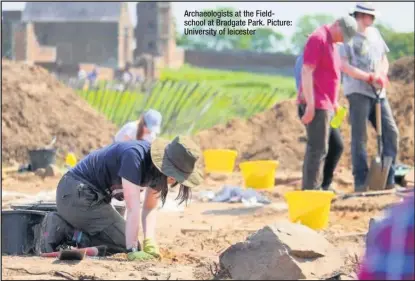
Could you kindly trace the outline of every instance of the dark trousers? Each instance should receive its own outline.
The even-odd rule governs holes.
[[[373,127],[376,128],[376,117],[375,110],[376,100],[367,96],[358,93],[354,93],[348,96],[348,99],[350,107],[350,115],[349,115],[351,127],[351,146],[353,170],[355,189],[357,191],[363,191],[366,183],[369,170],[367,160],[366,141],[367,143],[367,121],[369,120]],[[395,183],[394,177],[395,175],[395,164],[399,146],[399,132],[388,101],[386,98],[381,100],[382,141],[383,145],[383,156],[392,157],[393,161],[388,176],[387,185],[391,185]]]
[[[339,161],[343,151],[343,143],[340,131],[339,129],[334,129],[330,127],[331,115],[332,115],[329,111],[316,109],[314,119],[306,126],[307,138],[306,152],[304,157],[303,170],[302,189],[307,190],[320,189],[327,190],[330,186],[332,182],[335,169]],[[300,118],[305,114],[305,105],[299,105],[298,110],[298,114]]]
[[[68,173],[63,176],[58,185],[56,196],[57,212],[60,217],[68,223],[76,230],[82,231],[84,235],[89,236],[90,246],[106,245],[108,247],[107,252],[110,254],[122,252],[126,252],[125,229],[125,221],[122,216],[118,213],[110,203],[108,196],[93,187],[82,182]]]

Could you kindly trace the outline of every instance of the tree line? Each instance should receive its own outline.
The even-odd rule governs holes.
[[[308,35],[321,25],[330,23],[334,21],[334,17],[326,14],[316,14],[312,15],[305,15],[300,18],[296,24],[294,33],[291,38],[287,38],[282,34],[268,27],[262,27],[256,28],[255,35],[244,35],[240,36],[224,35],[219,35],[217,32],[225,26],[196,26],[195,29],[208,29],[212,28],[217,31],[216,36],[198,35],[187,35],[176,33],[176,42],[178,46],[188,49],[201,50],[248,50],[258,52],[282,52],[288,54],[299,54],[302,50],[306,42]],[[395,60],[403,56],[414,55],[414,32],[397,32],[389,26],[382,23],[376,23],[375,25],[381,33],[390,50],[388,55],[390,60]],[[235,14],[236,9],[227,7],[222,8],[217,8],[216,11],[221,12],[233,12],[228,14]],[[201,20],[206,19],[206,23],[207,21],[214,18],[201,16],[194,20]],[[228,17],[224,17],[223,20],[232,19]]]

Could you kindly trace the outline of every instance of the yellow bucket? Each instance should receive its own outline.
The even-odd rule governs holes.
[[[245,187],[248,187],[258,189],[270,189],[274,188],[275,184],[275,176],[276,170],[279,165],[279,161],[266,160],[261,161],[251,161],[243,162],[239,165],[245,182]]]
[[[235,161],[238,153],[234,150],[220,149],[211,149],[209,150],[205,150],[203,153],[204,156],[205,170],[208,173],[212,172],[221,173],[232,173],[234,169]]]
[[[287,192],[284,196],[286,200],[288,205],[289,217],[291,221],[295,223],[299,222],[315,230],[320,230],[326,228],[328,224],[331,202],[334,197],[334,193],[330,191],[307,190],[305,191],[295,191]]]

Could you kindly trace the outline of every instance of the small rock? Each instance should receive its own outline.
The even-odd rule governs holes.
[[[45,171],[47,171],[43,168],[40,168],[36,170],[35,173],[36,175],[40,177],[44,177],[45,175]]]
[[[59,168],[56,166],[52,164],[53,165],[48,165],[45,170],[44,176],[47,177],[53,177],[62,176],[62,174]]]
[[[253,234],[244,242],[233,245],[220,255],[220,264],[222,268],[228,271],[232,279],[243,280],[281,280],[318,279],[333,275],[333,273],[338,272],[343,265],[342,253],[341,253],[321,235],[309,228],[303,225],[286,222],[280,222],[272,225],[267,226]]]

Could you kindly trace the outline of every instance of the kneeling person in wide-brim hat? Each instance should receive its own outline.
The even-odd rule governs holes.
[[[202,180],[201,172],[195,167],[200,155],[200,149],[193,141],[186,137],[176,137],[172,142],[162,139],[156,139],[152,144],[145,140],[135,140],[124,142],[117,142],[93,152],[87,156],[63,176],[58,185],[56,194],[57,212],[51,212],[45,218],[42,224],[41,251],[46,252],[56,251],[65,244],[75,244],[80,247],[107,245],[109,254],[125,252],[130,260],[146,260],[161,257],[155,239],[156,208],[160,197],[164,205],[170,186],[180,185],[179,194],[177,198],[182,203],[188,200],[191,193],[191,189],[200,184]],[[127,213],[125,221],[110,203],[112,198],[120,200],[125,200]],[[142,214],[144,240],[142,249],[138,239],[138,235],[141,216]],[[140,193],[142,189],[146,189],[145,199],[141,210]]]

